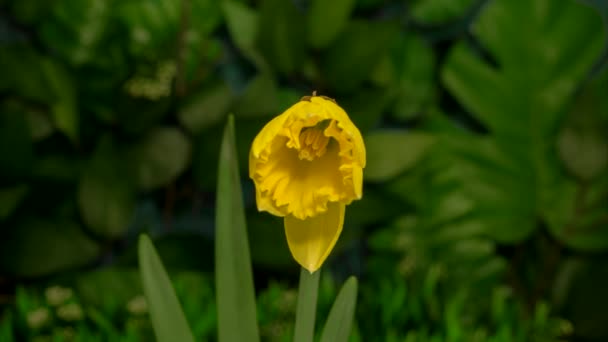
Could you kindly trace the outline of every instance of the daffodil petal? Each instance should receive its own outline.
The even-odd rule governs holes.
[[[327,211],[316,216],[302,220],[298,219],[291,215],[285,216],[284,222],[287,241],[291,252],[295,260],[303,267],[311,273],[319,269],[334,247],[343,227],[345,210],[345,205],[337,202],[330,202],[327,206]]]

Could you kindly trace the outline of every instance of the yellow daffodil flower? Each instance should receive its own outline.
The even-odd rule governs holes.
[[[249,174],[255,183],[256,191],[256,200],[258,209],[284,218],[284,224],[288,245],[293,256],[298,263],[312,273],[319,269],[333,248],[342,230],[346,205],[362,197],[362,171],[366,162],[366,152],[361,134],[343,109],[331,99],[313,93],[313,97],[306,97],[269,122],[254,139],[249,155]]]

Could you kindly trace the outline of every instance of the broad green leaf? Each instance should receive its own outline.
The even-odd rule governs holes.
[[[235,140],[234,119],[230,116],[224,132],[220,154],[218,173],[216,215],[215,265],[218,315],[218,341],[259,341],[259,335],[256,316],[256,306],[247,232],[240,180]]]
[[[4,44],[0,56],[0,72],[3,76],[0,80],[0,90],[13,92],[20,97],[31,100],[43,103],[51,102],[52,95],[48,90],[47,80],[42,69],[44,58],[34,51],[29,45],[21,44]]]
[[[257,49],[256,44],[258,40],[259,30],[259,14],[253,10],[239,2],[231,0],[222,1],[222,7],[226,21],[228,30],[233,41],[236,46],[241,52],[246,57],[254,63],[260,69],[270,73],[269,66],[264,58]]]
[[[226,21],[228,30],[233,41],[237,47],[243,51],[249,51],[254,47],[258,32],[258,16],[256,12],[245,5],[236,1],[228,0],[222,2],[222,7]]]
[[[608,232],[605,228],[605,219],[608,214],[608,209],[605,205],[608,187],[606,171],[597,180],[581,184],[568,183],[545,190],[544,196],[554,200],[547,200],[546,205],[543,209],[543,218],[546,222],[550,233],[563,244],[573,249],[584,251],[602,251],[608,247]]]
[[[442,82],[463,106],[490,131],[490,135],[478,140],[484,147],[480,149],[474,145],[466,146],[453,139],[448,148],[456,147],[455,155],[465,162],[452,174],[466,184],[465,190],[475,202],[478,217],[488,226],[488,234],[504,242],[516,242],[527,238],[537,224],[538,216],[555,201],[553,191],[567,186],[568,180],[560,173],[555,151],[556,131],[575,90],[592,67],[602,51],[604,36],[600,17],[591,9],[571,0],[540,0],[533,3],[522,0],[495,0],[485,6],[472,26],[472,33],[495,63],[489,62],[464,43],[457,44],[449,54],[442,71]],[[573,29],[572,22],[581,23]],[[517,23],[508,18],[518,17]]]
[[[42,69],[46,77],[50,90],[54,95],[54,99],[51,105],[51,112],[55,125],[59,131],[65,135],[75,144],[79,142],[79,115],[76,98],[77,97],[75,85],[69,73],[59,65],[51,60],[43,60]]]
[[[347,342],[351,333],[352,324],[354,319],[357,297],[357,279],[351,276],[347,280],[340,291],[331,309],[321,336],[321,342]]]
[[[308,43],[314,48],[321,49],[326,47],[335,40],[346,25],[350,15],[354,9],[356,0],[337,0],[331,1],[313,0],[308,15],[308,20],[307,24],[308,32]]]
[[[608,167],[608,137],[605,132],[608,128],[608,100],[605,95],[608,91],[608,68],[602,74],[583,88],[579,93],[563,124],[562,128],[558,136],[557,144],[559,155],[569,172],[579,179],[588,182],[599,176]]]
[[[578,177],[584,180],[592,179],[597,176],[605,169],[608,164],[608,141],[605,135],[584,129],[580,130],[573,127],[566,127],[560,134],[558,141],[559,151],[562,159],[570,171]]]
[[[366,146],[368,159],[364,174],[366,180],[379,182],[387,180],[401,173],[414,166],[425,154],[435,141],[433,136],[423,133],[384,130],[386,131],[378,131],[368,134],[364,139]]]
[[[141,235],[139,239],[138,250],[139,261],[142,283],[149,307],[150,315],[157,342],[183,341],[185,342],[194,341],[194,338],[166,271],[149,237],[145,235]]]
[[[0,188],[0,221],[5,219],[11,215],[15,209],[16,209],[27,194],[29,188],[27,184],[20,184],[5,188]]]
[[[321,270],[318,270],[311,274],[308,270],[301,268],[298,293],[293,341],[296,342],[313,342],[317,305],[318,289]]]
[[[181,107],[178,113],[178,118],[181,124],[190,132],[194,134],[200,133],[201,130],[221,121],[226,116],[233,97],[232,92],[228,86],[221,84],[213,88],[196,94],[183,105]]]
[[[291,1],[275,0],[264,0],[262,2],[259,17],[259,29],[257,39],[258,45],[262,53],[270,65],[272,65],[280,74],[289,75],[299,71],[305,60],[305,46],[306,34],[305,21],[303,16],[295,6],[295,3]]]
[[[389,50],[393,39],[398,32],[396,23],[390,22],[384,22],[353,20],[346,27],[335,43],[328,48],[324,54],[321,63],[322,74],[333,91],[343,93],[351,92],[357,88],[362,82],[370,77],[373,70]]]
[[[222,1],[206,0],[200,0],[191,2],[190,15],[189,19],[190,21],[190,28],[198,35],[210,35],[222,22]]]
[[[25,113],[29,126],[31,134],[33,141],[37,142],[45,139],[52,135],[54,131],[53,125],[49,116],[42,112],[33,110],[30,110]]]
[[[235,113],[237,113],[237,117],[269,117],[276,116],[280,110],[278,88],[276,80],[270,75],[266,73],[260,73],[249,82],[243,94],[237,101],[234,108]]]
[[[173,6],[166,8],[160,6],[161,2],[126,2],[121,4],[118,11],[120,19],[129,30],[130,44],[130,52],[136,55],[139,55],[161,43],[167,41],[169,37],[177,32],[178,8],[179,3],[174,1]]]
[[[112,142],[103,138],[98,145],[97,150],[85,169],[81,177],[78,188],[78,205],[83,219],[90,230],[99,235],[109,239],[121,237],[128,227],[134,212],[136,197],[136,183],[131,175],[132,171],[128,168],[129,164],[121,157],[116,147],[112,146]]]
[[[190,140],[179,130],[172,127],[161,127],[151,132],[140,142],[130,150],[134,162],[134,166],[136,170],[138,186],[144,190],[152,190],[166,185],[175,180],[187,167],[190,161],[191,149]]]
[[[110,0],[67,0],[62,2],[60,6],[52,6],[40,25],[40,38],[44,44],[74,65],[81,65],[90,62],[98,57],[102,40],[106,32],[111,15]],[[108,46],[103,53],[108,53]]]
[[[471,112],[498,136],[525,137],[527,142],[533,138],[540,139],[553,129],[559,118],[558,111],[569,101],[573,90],[598,57],[602,49],[604,36],[600,18],[590,9],[572,0],[540,0],[534,5],[524,0],[509,1],[499,0],[491,3],[483,10],[473,26],[473,33],[496,61],[500,67],[494,67],[484,61],[463,45],[458,45],[449,57],[443,71],[443,80],[446,85]],[[574,31],[567,22],[581,22]],[[510,20],[510,16],[518,16],[518,24]],[[541,37],[544,44],[537,43]]]
[[[408,35],[403,38],[398,40],[399,45],[395,50],[391,56],[394,64],[395,77],[396,79],[393,87],[397,88],[396,93],[396,100],[393,106],[392,115],[396,118],[402,120],[410,119],[422,114],[429,110],[436,101],[437,93],[435,78],[435,56],[432,47],[420,37],[413,35]]]
[[[50,275],[58,272],[85,266],[95,261],[101,251],[100,246],[93,241],[82,231],[80,226],[71,221],[52,221],[47,218],[29,218],[23,220],[7,231],[3,232],[4,236],[0,243],[0,269],[5,273],[21,277],[37,277]]]
[[[534,180],[521,165],[521,161],[508,154],[490,138],[464,135],[449,135],[442,141],[443,151],[450,164],[442,166],[444,181],[459,184],[461,193],[470,206],[469,223],[479,225],[491,236],[499,241],[507,243],[523,240],[531,234],[537,226],[535,206],[538,199],[528,194],[534,187]]]
[[[462,18],[466,13],[478,0],[417,0],[412,4],[411,13],[412,18],[418,22],[428,25],[441,25]]]

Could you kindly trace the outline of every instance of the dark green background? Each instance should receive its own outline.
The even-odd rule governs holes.
[[[354,341],[600,341],[608,340],[608,52],[605,26],[608,4],[601,0],[417,0],[267,0],[257,1],[171,0],[0,0],[0,307],[0,338],[32,339],[53,336],[57,340],[147,340],[151,337],[148,319],[127,313],[126,303],[141,292],[136,270],[135,243],[140,232],[150,233],[174,280],[197,339],[216,339],[213,291],[213,222],[219,141],[228,113],[234,114],[263,340],[290,340],[298,267],[287,251],[281,220],[255,210],[253,184],[246,178],[248,149],[255,135],[268,120],[313,91],[336,99],[362,131],[368,152],[363,199],[348,207],[344,232],[323,270],[319,322],[323,322],[339,285],[350,273],[360,277],[360,287]],[[43,295],[46,288],[57,284],[74,289],[73,299],[86,313],[77,322],[65,321]],[[42,327],[27,325],[27,314],[40,307],[49,308],[52,318]]]

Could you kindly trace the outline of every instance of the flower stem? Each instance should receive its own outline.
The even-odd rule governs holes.
[[[296,317],[293,342],[313,342],[317,301],[320,269],[311,274],[308,270],[302,268],[300,275],[299,288],[296,313]]]

